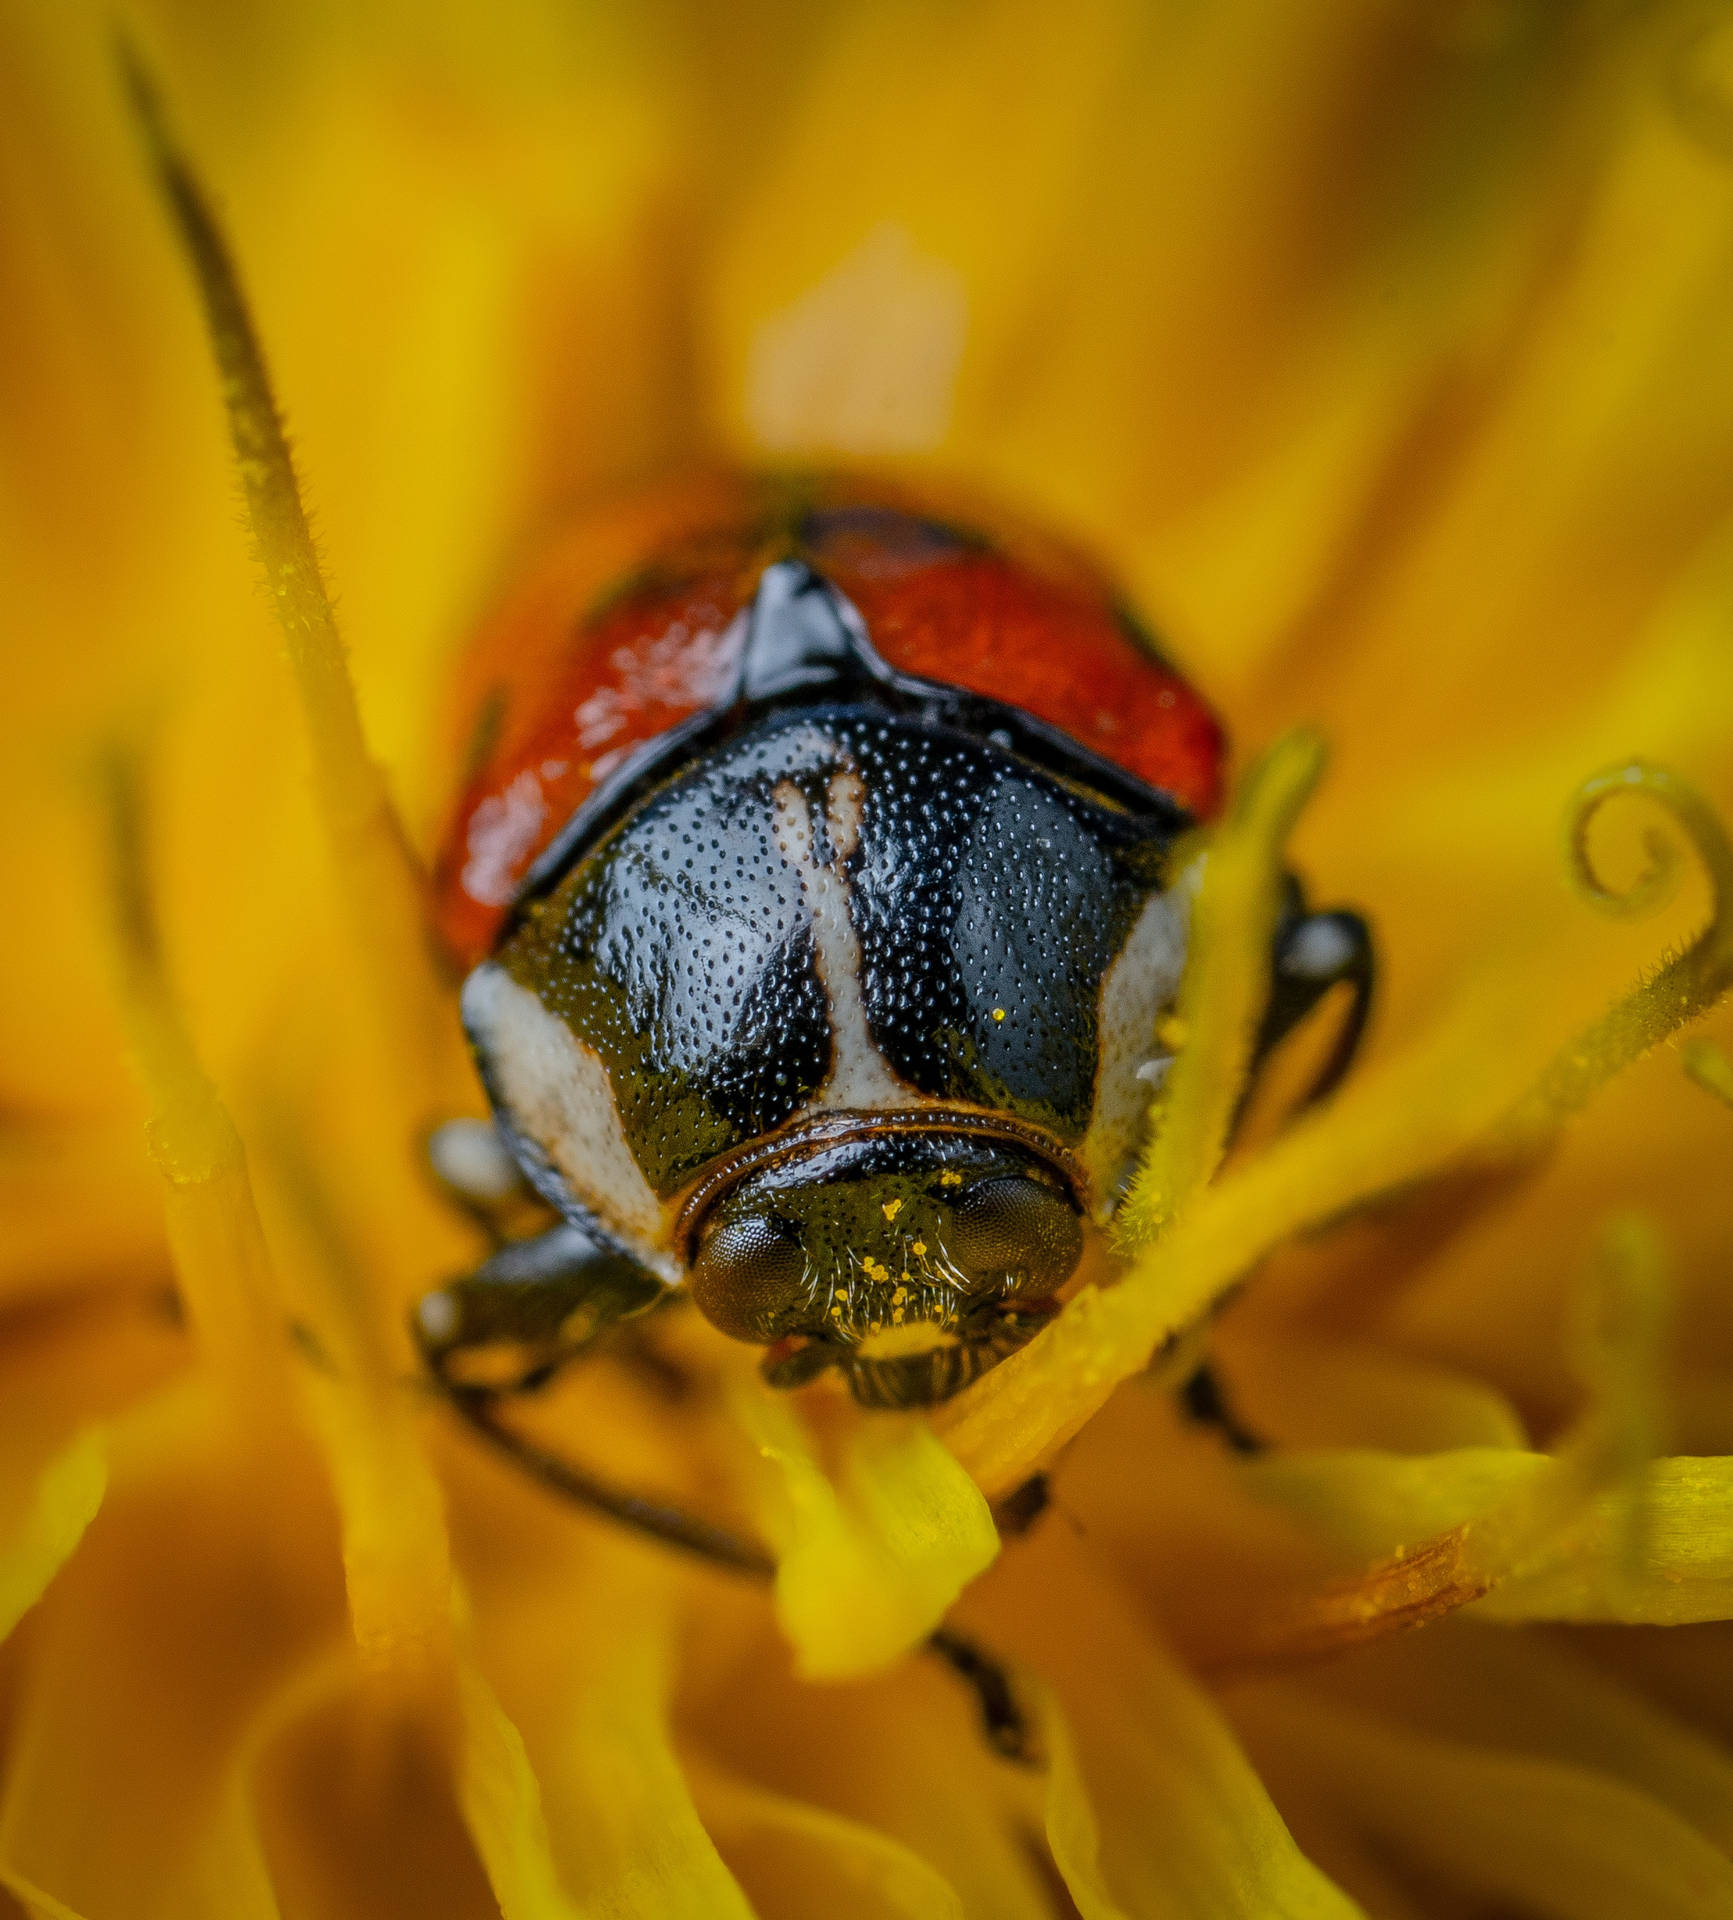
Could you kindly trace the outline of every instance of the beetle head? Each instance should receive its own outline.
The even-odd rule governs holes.
[[[781,1348],[770,1377],[790,1384],[832,1363],[841,1365],[858,1397],[880,1404],[910,1404],[943,1398],[1027,1337],[1071,1274],[1082,1250],[1082,1219],[1064,1180],[1034,1151],[1016,1143],[932,1132],[871,1133],[776,1161],[746,1175],[712,1203],[696,1224],[689,1277],[694,1298],[708,1319],[732,1337]]]

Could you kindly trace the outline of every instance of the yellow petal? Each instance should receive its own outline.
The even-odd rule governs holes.
[[[382,1711],[378,1681],[361,1668],[353,1647],[337,1640],[322,1648],[279,1688],[239,1741],[247,1771],[250,1804],[266,1848],[279,1908],[299,1920],[349,1920],[360,1909],[383,1920],[471,1920],[499,1909],[456,1804],[445,1748],[430,1728]]]
[[[1299,1853],[1215,1704],[1163,1650],[1079,1544],[1050,1530],[1017,1544],[981,1595],[981,1618],[992,1623],[992,1644],[1015,1653],[1051,1687],[1056,1719],[1047,1815],[1050,1843],[1074,1899],[1089,1920],[1170,1914],[1174,1920],[1348,1920],[1360,1910]]]
[[[1694,1621],[1733,1619],[1733,1458],[1688,1457],[1657,1461],[1646,1471],[1639,1492],[1642,1527],[1635,1561],[1631,1557],[1629,1501],[1609,1495],[1548,1548],[1545,1557],[1481,1601],[1475,1611],[1503,1620],[1613,1620],[1671,1625]]]
[[[731,1644],[710,1645],[708,1659],[689,1665],[682,1691],[681,1725],[700,1755],[692,1768],[694,1794],[709,1821],[708,1783],[712,1769],[896,1843],[952,1888],[965,1913],[1001,1920],[1052,1920],[1052,1891],[1030,1838],[1041,1822],[1040,1776],[1001,1761],[982,1737],[977,1702],[940,1661],[919,1655],[872,1679],[812,1686],[794,1677],[786,1647],[756,1606],[741,1611],[750,1632]],[[819,1864],[802,1848],[786,1879],[766,1848],[740,1853],[738,1829],[726,1823],[714,1830],[719,1846],[766,1920],[800,1920],[829,1908],[801,1898],[807,1884],[821,1885]],[[833,1868],[864,1898],[866,1877],[895,1858],[838,1835],[845,1856]],[[707,1627],[718,1618],[716,1599],[706,1593],[699,1602]],[[933,1886],[897,1867],[916,1894]]]
[[[226,1436],[237,1466],[268,1472],[274,1455],[299,1452],[293,1401],[296,1389],[323,1447],[341,1522],[343,1563],[351,1629],[382,1719],[422,1741],[456,1717],[459,1775],[485,1863],[502,1876],[495,1888],[508,1920],[542,1920],[553,1879],[537,1817],[533,1776],[518,1764],[511,1730],[469,1666],[453,1632],[451,1571],[440,1496],[398,1384],[393,1354],[379,1333],[379,1303],[360,1287],[316,1174],[302,1167],[292,1188],[314,1251],[301,1282],[324,1363],[290,1380],[288,1308],[266,1247],[240,1139],[197,1059],[165,978],[137,840],[137,805],[124,762],[115,762],[112,800],[116,943],[127,1019],[156,1110],[153,1129],[179,1271],[221,1401],[215,1433]]]
[[[822,1465],[797,1408],[751,1383],[738,1394],[738,1411],[774,1479],[767,1487],[764,1520],[777,1551],[776,1600],[779,1619],[795,1650],[800,1671],[809,1678],[838,1678],[875,1671],[901,1656],[934,1628],[965,1585],[994,1559],[999,1541],[985,1498],[920,1415],[881,1415],[849,1423],[834,1477]]]
[[[1306,1771],[1375,1842],[1471,1893],[1511,1902],[1552,1920],[1627,1920],[1639,1914],[1663,1920],[1708,1920],[1733,1908],[1733,1863],[1684,1821],[1647,1795],[1587,1770],[1403,1732],[1364,1716],[1303,1699],[1290,1689],[1235,1700],[1236,1717],[1256,1742],[1302,1750]]]
[[[0,1481],[0,1639],[4,1639],[36,1600],[76,1546],[101,1503],[107,1484],[107,1450],[102,1434],[92,1431],[81,1435],[49,1461],[33,1481]]]
[[[963,1920],[964,1910],[957,1893],[941,1874],[908,1847],[862,1823],[770,1791],[710,1766],[688,1767],[704,1824],[749,1889],[759,1920],[803,1920],[803,1916],[822,1914],[829,1920]]]
[[[1323,744],[1313,736],[1297,733],[1280,742],[1247,775],[1222,826],[1211,838],[1193,908],[1177,1012],[1187,1034],[1151,1117],[1154,1131],[1116,1224],[1126,1245],[1137,1246],[1170,1224],[1218,1171],[1247,1075],[1257,1027],[1269,990],[1268,951],[1279,907],[1283,846],[1295,819],[1323,768]]]
[[[309,1236],[316,1251],[302,1262],[302,1294],[328,1363],[303,1377],[302,1394],[321,1442],[342,1522],[342,1549],[351,1627],[364,1670],[380,1695],[374,1706],[397,1738],[431,1746],[444,1767],[504,1920],[567,1920],[577,1912],[560,1886],[538,1785],[520,1734],[476,1667],[471,1647],[454,1614],[454,1585],[442,1497],[417,1431],[413,1406],[400,1389],[398,1364],[346,1246],[328,1230],[329,1212],[311,1168],[301,1168],[295,1185],[300,1205],[327,1228]]]
[[[280,1456],[266,1477],[257,1454],[223,1430],[221,1398],[184,1383],[114,1424],[111,1494],[38,1611],[27,1687],[20,1698],[10,1766],[0,1801],[0,1878],[29,1900],[33,1889],[95,1920],[275,1920],[277,1909],[246,1792],[244,1736],[266,1703],[342,1620],[329,1515],[305,1454]]]
[[[83,1301],[59,1300],[11,1317],[0,1372],[0,1639],[5,1638],[73,1551],[102,1503],[108,1480],[107,1423],[141,1400],[186,1360],[186,1342],[159,1309],[100,1293]]]
[[[505,1705],[487,1708],[497,1719],[483,1776],[472,1754],[466,1778],[472,1821],[482,1809],[476,1795],[485,1792],[496,1804],[476,1830],[497,1891],[503,1891],[497,1856],[514,1833],[548,1849],[550,1868],[531,1856],[517,1869],[517,1885],[538,1891],[515,1911],[533,1920],[543,1915],[609,1916],[611,1920],[749,1920],[750,1910],[701,1822],[672,1743],[669,1704],[675,1624],[669,1596],[679,1570],[625,1543],[603,1538],[591,1553],[556,1552],[549,1564],[519,1567],[512,1591],[483,1595],[477,1621],[485,1663]],[[524,1811],[539,1782],[539,1805]]]
[[[1488,1511],[1519,1488],[1530,1488],[1549,1463],[1546,1454],[1508,1448],[1469,1448],[1435,1455],[1405,1456],[1366,1450],[1291,1450],[1247,1462],[1241,1471],[1248,1487],[1306,1520],[1345,1552],[1369,1556],[1406,1556],[1424,1541],[1443,1534]]]
[[[505,1920],[576,1920],[580,1910],[564,1895],[555,1875],[551,1843],[544,1822],[541,1792],[520,1734],[479,1672],[466,1665],[459,1676],[464,1737],[460,1792],[465,1814]]]
[[[1324,1335],[1276,1317],[1271,1324],[1242,1328],[1230,1317],[1212,1338],[1212,1358],[1227,1383],[1231,1402],[1251,1430],[1283,1448],[1363,1447],[1420,1455],[1468,1447],[1523,1448],[1527,1440],[1521,1420],[1509,1401],[1492,1386],[1462,1371],[1429,1363],[1366,1341]]]
[[[1333,1582],[1311,1595],[1266,1595],[1263,1622],[1247,1629],[1244,1657],[1252,1660],[1339,1648],[1474,1602],[1510,1578],[1553,1563],[1585,1516],[1610,1516],[1622,1565],[1635,1565],[1649,1545],[1648,1509],[1643,1494],[1656,1435],[1655,1397],[1665,1321],[1656,1247],[1643,1223],[1629,1219],[1612,1229],[1578,1326],[1579,1364],[1591,1391],[1588,1407],[1554,1456],[1499,1449],[1469,1449],[1437,1457],[1405,1458],[1362,1452],[1272,1455],[1243,1464],[1244,1482],[1309,1519],[1319,1534],[1352,1555],[1375,1562],[1365,1573]]]
[[[1733,1760],[1722,1746],[1678,1719],[1624,1678],[1574,1654],[1556,1638],[1476,1627],[1470,1614],[1417,1635],[1397,1636],[1307,1674],[1307,1690],[1401,1723],[1410,1730],[1594,1770],[1644,1792],[1682,1816],[1722,1850],[1733,1855]]]

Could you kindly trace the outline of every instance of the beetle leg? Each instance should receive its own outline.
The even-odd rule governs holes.
[[[775,1561],[764,1548],[727,1528],[661,1500],[619,1486],[538,1445],[502,1419],[498,1391],[446,1387],[454,1408],[478,1435],[547,1488],[627,1528],[731,1571],[766,1580],[775,1574]]]
[[[652,1274],[579,1224],[565,1223],[536,1239],[502,1248],[473,1273],[422,1298],[411,1318],[413,1333],[436,1385],[475,1433],[550,1490],[630,1529],[721,1567],[765,1582],[775,1577],[775,1559],[756,1542],[671,1504],[625,1489],[542,1447],[502,1417],[502,1402],[543,1385],[557,1369],[589,1348],[604,1330],[653,1309],[670,1292]],[[979,1645],[943,1627],[928,1637],[927,1650],[951,1670],[974,1694],[987,1742],[1007,1760],[1032,1765],[1037,1757],[1034,1739],[1004,1667]],[[512,1361],[511,1377],[463,1377],[485,1357],[504,1349]]]
[[[503,1247],[474,1272],[422,1298],[411,1317],[412,1331],[435,1383],[472,1430],[547,1487],[632,1529],[731,1569],[768,1578],[775,1564],[759,1545],[659,1500],[619,1487],[542,1448],[508,1422],[501,1409],[513,1396],[533,1391],[594,1345],[602,1333],[657,1306],[670,1290],[629,1256],[580,1224],[565,1222],[536,1238]]]
[[[1362,916],[1349,910],[1309,911],[1297,878],[1288,875],[1286,905],[1273,939],[1271,992],[1251,1058],[1253,1076],[1283,1038],[1296,1027],[1332,987],[1346,982],[1352,997],[1331,1050],[1300,1105],[1311,1105],[1332,1091],[1346,1073],[1360,1044],[1370,1010],[1375,976],[1375,957],[1370,929]]]
[[[1041,1766],[1043,1758],[1035,1733],[1024,1713],[1005,1667],[979,1644],[947,1627],[940,1627],[929,1636],[926,1649],[945,1664],[974,1694],[984,1737],[997,1754],[1016,1765]]]
[[[424,1141],[425,1166],[445,1199],[468,1216],[484,1232],[495,1251],[540,1231],[549,1217],[544,1203],[532,1192],[511,1149],[493,1121],[459,1117],[433,1127]]]
[[[1241,1424],[1230,1402],[1224,1393],[1220,1379],[1209,1362],[1205,1361],[1188,1376],[1178,1391],[1179,1405],[1186,1416],[1197,1423],[1214,1427],[1231,1450],[1242,1454],[1257,1454],[1267,1450],[1270,1443]]]
[[[992,1504],[993,1519],[1002,1537],[1018,1538],[1028,1533],[1046,1512],[1051,1503],[1051,1488],[1047,1472],[1036,1472]]]
[[[422,1297],[414,1312],[417,1342],[437,1378],[446,1386],[521,1391],[542,1384],[554,1371],[586,1350],[605,1329],[656,1306],[669,1289],[642,1265],[582,1225],[566,1221],[539,1236],[503,1246],[472,1273]]]

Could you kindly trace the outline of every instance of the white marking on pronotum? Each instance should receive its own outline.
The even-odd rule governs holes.
[[[540,1145],[575,1197],[630,1241],[665,1279],[680,1277],[668,1257],[657,1252],[665,1238],[664,1211],[632,1154],[620,1122],[607,1072],[600,1058],[497,964],[487,961],[469,975],[462,992],[462,1018],[480,1056],[489,1062],[495,1089],[516,1132]]]
[[[774,795],[777,847],[783,858],[799,877],[812,926],[816,965],[829,1005],[832,1048],[831,1070],[808,1109],[886,1110],[918,1105],[922,1096],[896,1078],[871,1037],[860,987],[860,945],[849,914],[849,886],[844,865],[857,846],[865,790],[857,773],[845,769],[832,775],[826,790],[825,828],[833,858],[823,865],[818,860],[812,811],[805,796],[791,780],[778,783]]]

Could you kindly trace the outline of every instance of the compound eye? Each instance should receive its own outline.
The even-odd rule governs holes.
[[[689,1271],[693,1298],[706,1317],[725,1334],[744,1340],[770,1343],[790,1331],[810,1302],[804,1283],[807,1257],[792,1223],[773,1215],[749,1215],[718,1225],[706,1233]]]
[[[1012,1175],[983,1180],[959,1194],[951,1204],[952,1224],[945,1247],[951,1258],[970,1275],[997,1281],[1013,1292],[1039,1297],[1053,1292],[1070,1276],[1082,1251],[1082,1226],[1077,1212],[1066,1197],[1038,1180]]]

